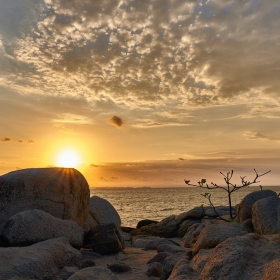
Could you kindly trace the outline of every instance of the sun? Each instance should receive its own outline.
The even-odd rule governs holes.
[[[70,150],[66,150],[59,153],[57,157],[57,166],[61,167],[72,168],[77,167],[75,166],[79,165],[80,161],[79,155],[75,152]]]

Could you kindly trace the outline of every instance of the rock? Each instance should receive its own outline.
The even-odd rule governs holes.
[[[113,272],[116,273],[121,273],[126,272],[131,270],[131,267],[125,263],[119,262],[114,263],[106,266]]]
[[[141,235],[137,235],[132,237],[132,244],[134,247],[141,248],[145,248],[148,243],[155,240],[161,240],[161,238],[159,237],[151,236]]]
[[[95,261],[91,259],[84,259],[82,263],[82,268],[90,267],[95,266]]]
[[[275,259],[277,260],[274,260],[265,266],[265,269],[263,277],[262,276],[261,280],[275,280],[280,279],[280,269],[279,271],[280,263],[280,259]]]
[[[78,271],[79,271],[79,268],[75,266],[65,266],[65,267],[61,269],[60,273],[60,277],[64,280],[66,280],[72,275]]]
[[[94,260],[102,258],[102,255],[98,254],[99,253],[94,252],[91,250],[85,249],[87,250],[83,249],[80,249],[80,251],[84,259],[87,259]]]
[[[146,226],[152,224],[156,224],[159,222],[157,221],[152,220],[147,219],[139,221],[136,227],[136,228],[140,228],[144,226]]]
[[[248,233],[252,233],[256,230],[254,230],[254,226],[252,222],[252,219],[249,219],[245,220],[242,224]]]
[[[166,257],[170,255],[171,254],[169,254],[166,252],[161,252],[157,254],[154,257],[148,261],[147,264],[154,263],[152,262],[157,262],[163,264]]]
[[[185,257],[185,254],[183,253],[175,253],[177,254],[173,254],[170,256],[166,257],[164,262],[163,267],[162,274],[160,279],[163,280],[167,280],[170,275],[177,262],[183,257]]]
[[[201,207],[196,207],[192,209],[177,216],[176,218],[181,224],[184,220],[191,219],[201,219],[205,214],[205,210]]]
[[[250,279],[258,280],[261,279],[265,280],[274,279],[280,279],[276,275],[279,275],[279,266],[277,272],[275,271],[275,277],[269,278],[264,277],[265,273],[269,271],[269,263],[273,271],[274,265],[272,262],[276,259],[280,260],[280,248],[279,235],[273,240],[267,239],[254,233],[250,233],[245,235],[230,238],[219,244],[216,248],[212,249],[211,253],[200,275],[200,280],[219,279],[225,279],[232,280],[239,279],[243,280]],[[275,265],[279,264],[279,260]]]
[[[67,279],[70,280],[118,280],[117,276],[114,275],[108,268],[98,267],[87,267],[89,268],[85,268],[77,272],[69,278]]]
[[[193,279],[191,276],[192,271],[193,273],[190,262],[185,256],[178,261],[174,267],[170,276],[168,279],[169,280],[184,280]]]
[[[180,219],[176,219],[177,215],[172,215],[155,224],[151,224],[146,226],[142,226],[141,228],[136,229],[131,232],[131,235],[150,235],[162,237],[176,237],[178,234],[179,225],[181,221]]]
[[[86,222],[84,227],[85,233],[88,233],[91,229],[91,228],[95,227],[98,223],[96,222],[92,216],[93,215],[88,214],[87,217]]]
[[[186,253],[186,249],[174,244],[171,243],[167,244],[169,243],[165,243],[160,245],[157,247],[157,252],[164,252],[175,253],[182,252]]]
[[[252,210],[252,222],[256,233],[263,234],[269,234],[280,233],[280,199],[276,196],[272,196],[261,199],[254,203]]]
[[[36,209],[31,210],[27,210],[14,215],[1,225],[0,236],[1,243],[7,246],[25,246],[29,245],[46,240],[60,237],[64,237],[69,241],[71,245],[79,249],[83,245],[84,232],[82,228],[78,226],[76,222],[69,220],[63,220],[56,218],[49,214],[43,211]]]
[[[90,193],[88,183],[80,172],[72,168],[31,168],[11,172],[4,175],[0,176],[0,225],[14,215],[25,210],[38,209],[48,213],[57,218],[75,221],[79,226],[83,227],[87,218]]]
[[[277,193],[273,191],[269,190],[261,190],[259,191],[255,191],[246,195],[240,203],[237,210],[238,221],[241,223],[248,219],[251,219],[252,217],[252,208],[254,203],[259,200],[264,198],[272,196],[277,197]]]
[[[178,247],[181,246],[172,240],[167,239],[163,238],[156,238],[146,243],[145,248],[145,249],[150,250],[155,250],[159,247],[158,246],[165,244],[173,245]]]
[[[59,279],[60,269],[62,269],[66,266],[75,266],[80,268],[82,263],[82,256],[80,252],[72,247],[65,238],[58,238],[45,241],[26,247],[16,247],[0,248],[0,270],[1,280],[9,280],[14,277],[20,277],[24,279]]]
[[[107,224],[114,223],[119,227],[121,224],[121,220],[119,215],[115,209],[110,202],[104,199],[97,196],[93,196],[90,198],[89,205],[89,212],[97,223],[100,224]]]
[[[162,264],[158,262],[152,262],[154,263],[150,263],[147,271],[146,274],[149,277],[161,277],[163,268]]]
[[[237,223],[229,223],[225,224],[212,224],[207,226],[203,229],[199,235],[197,240],[193,247],[192,254],[192,256],[196,255],[199,251],[201,249],[208,249],[216,247],[218,244],[222,242],[231,237],[248,234],[247,233],[245,229],[241,224]]]
[[[210,255],[212,251],[212,249],[201,249],[195,256],[192,260],[193,264],[193,269],[200,274],[200,273],[204,267],[206,262],[209,260]]]
[[[200,220],[196,219],[195,220],[193,219],[188,219],[184,221],[179,225],[178,236],[178,237],[182,237],[186,234],[188,230],[193,224],[200,223]]]
[[[116,225],[115,223],[111,223],[111,224],[102,225],[98,225],[90,230],[89,235],[90,233],[90,241],[92,246],[92,250],[102,255],[111,254],[116,253],[121,251],[125,248],[125,244],[124,239],[120,230]]]
[[[188,230],[184,237],[183,238],[183,247],[188,248],[194,247],[193,246],[197,240],[198,237],[200,233],[203,229],[205,227],[204,224],[197,223],[197,224],[192,225]]]

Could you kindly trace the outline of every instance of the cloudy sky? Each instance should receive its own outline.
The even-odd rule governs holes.
[[[280,156],[280,93],[280,3],[275,0],[262,1],[258,0],[102,0],[0,0],[0,175],[20,168],[56,166],[59,153],[65,150],[74,151],[79,156],[79,165],[75,166],[83,173],[91,186],[184,186],[184,179],[190,179],[195,182],[202,178],[212,181],[220,181],[219,172],[234,169],[237,177],[248,175],[248,179],[253,178],[255,168],[261,173],[271,169],[271,173],[262,178],[261,183],[279,185]]]

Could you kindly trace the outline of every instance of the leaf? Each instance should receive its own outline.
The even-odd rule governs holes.
[[[186,184],[189,184],[190,182],[190,180],[184,180]]]
[[[206,183],[206,179],[201,179],[201,183],[203,184]]]

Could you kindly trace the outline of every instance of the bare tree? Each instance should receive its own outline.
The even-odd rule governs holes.
[[[257,169],[254,169],[255,173],[255,177],[253,181],[247,181],[245,180],[246,176],[242,177],[240,176],[241,181],[241,185],[233,184],[231,181],[234,171],[228,172],[227,172],[226,176],[224,173],[220,172],[224,178],[224,180],[226,184],[226,186],[220,186],[215,183],[211,182],[211,186],[206,183],[206,179],[202,179],[196,184],[192,184],[191,185],[190,180],[184,180],[187,185],[211,190],[216,189],[222,189],[226,191],[228,196],[229,207],[230,211],[230,219],[232,220],[237,216],[233,216],[232,209],[232,202],[231,197],[232,193],[245,187],[251,186],[251,185],[259,183],[258,178],[267,174],[272,171],[270,170],[262,174],[258,174],[256,170]],[[219,216],[211,200],[211,194],[209,193],[204,193],[206,194],[201,194],[206,198],[207,198],[211,206],[220,219],[224,220],[226,220]]]

